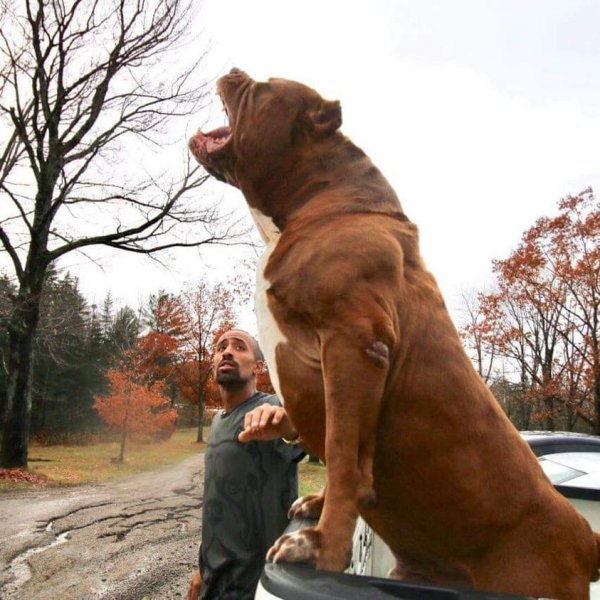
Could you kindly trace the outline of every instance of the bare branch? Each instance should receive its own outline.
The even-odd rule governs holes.
[[[0,224],[0,241],[13,262],[14,267],[17,278],[21,281],[23,277],[23,268],[16,250],[12,244],[9,237],[2,226]]]

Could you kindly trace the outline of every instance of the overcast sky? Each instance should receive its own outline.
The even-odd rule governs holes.
[[[330,0],[206,0],[194,26],[200,44],[212,39],[210,67],[219,73],[237,65],[257,79],[275,76],[296,79],[317,89],[325,98],[341,100],[344,122],[341,130],[368,153],[398,192],[406,214],[420,227],[422,254],[439,283],[450,307],[458,307],[460,294],[490,282],[491,259],[504,257],[516,246],[522,232],[540,216],[555,213],[557,200],[591,185],[600,191],[600,3],[593,0]],[[159,286],[176,293],[184,282],[201,276],[205,269],[219,278],[230,272],[240,255],[221,250],[198,257],[194,250],[180,255],[169,270],[120,254],[104,262],[104,271],[85,265],[84,259],[70,259],[69,268],[80,277],[84,295],[101,297],[108,288],[120,300],[134,304]],[[245,212],[245,203],[238,191],[216,183],[209,193],[224,196]],[[215,127],[224,123],[216,107],[208,117]],[[199,114],[197,126],[208,116]]]

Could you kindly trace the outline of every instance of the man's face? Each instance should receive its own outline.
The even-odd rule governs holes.
[[[213,366],[216,382],[224,387],[242,387],[259,373],[263,363],[255,357],[253,340],[249,335],[239,331],[230,331],[220,337],[216,345],[213,360]]]

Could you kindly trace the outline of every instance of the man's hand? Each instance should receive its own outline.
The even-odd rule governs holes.
[[[200,572],[197,568],[193,573],[193,577],[190,583],[187,594],[187,600],[198,600],[201,586],[202,582],[202,578],[201,577]]]
[[[247,413],[244,420],[244,430],[239,434],[238,439],[241,442],[247,442],[253,440],[258,440],[265,441],[283,437],[289,440],[293,440],[298,437],[298,433],[291,423],[284,408],[280,406],[274,406],[268,403],[265,403],[260,406]]]

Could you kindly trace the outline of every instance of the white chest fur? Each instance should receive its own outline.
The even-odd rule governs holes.
[[[266,247],[257,268],[255,299],[256,312],[260,343],[268,366],[271,381],[282,403],[284,402],[280,387],[275,353],[277,345],[287,341],[280,329],[268,306],[267,292],[270,285],[264,274],[270,256],[277,244],[281,233],[272,220],[253,208],[252,214],[258,229],[266,244]]]

